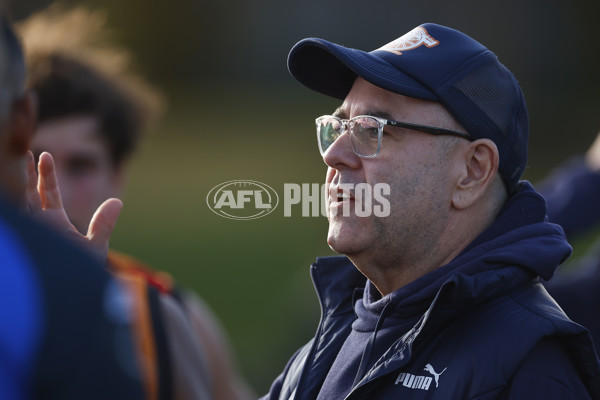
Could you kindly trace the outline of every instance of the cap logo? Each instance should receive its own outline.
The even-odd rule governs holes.
[[[402,55],[402,51],[406,51],[414,49],[423,45],[427,47],[432,47],[437,46],[439,42],[429,35],[426,29],[422,27],[416,27],[416,28],[397,39],[385,45],[378,49],[379,50],[387,51],[395,54]]]

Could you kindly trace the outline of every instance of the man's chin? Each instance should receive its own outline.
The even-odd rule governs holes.
[[[330,248],[337,253],[346,255],[351,254],[356,252],[358,247],[359,243],[356,242],[356,237],[351,237],[351,235],[343,236],[333,235],[329,234],[327,240],[327,242]]]

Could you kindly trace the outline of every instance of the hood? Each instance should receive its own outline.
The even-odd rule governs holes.
[[[509,291],[540,277],[550,279],[557,267],[569,257],[572,251],[560,226],[547,222],[545,201],[527,181],[521,181],[517,190],[507,201],[495,221],[452,261],[386,296],[383,303],[388,305],[390,314],[410,312],[414,313],[422,311],[428,307],[442,286],[446,286],[445,295],[464,297],[465,301],[477,303]],[[367,282],[369,297],[368,302],[378,302],[377,292],[370,282]],[[341,262],[350,264],[346,258],[340,258]],[[326,288],[323,293],[331,293]],[[334,270],[340,271],[339,267]]]
[[[444,297],[459,310],[464,302],[475,304],[500,295],[540,277],[550,279],[557,267],[569,257],[572,251],[560,226],[547,222],[545,201],[528,182],[522,181],[515,192],[507,201],[495,221],[455,258],[449,263],[406,285],[381,299],[371,282],[367,282],[367,295],[363,299],[371,313],[378,314],[385,305],[387,317],[409,318],[426,311],[443,287]],[[323,306],[328,310],[333,305],[348,304],[352,297],[351,285],[355,288],[365,288],[365,279],[346,257],[320,258],[313,268],[313,275]],[[341,293],[345,293],[345,299],[340,299]]]

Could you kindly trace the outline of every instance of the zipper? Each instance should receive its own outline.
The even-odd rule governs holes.
[[[325,311],[324,309],[321,288],[318,281],[318,271],[315,264],[311,264],[311,276],[317,295],[321,312],[320,320],[314,338],[312,345],[305,359],[299,379],[291,399],[295,399],[301,392],[302,385],[306,379],[307,372],[312,364],[315,352],[319,342],[325,317]]]

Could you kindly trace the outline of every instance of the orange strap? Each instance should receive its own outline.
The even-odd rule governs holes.
[[[162,293],[171,293],[174,285],[172,276],[168,273],[163,271],[157,271],[138,260],[128,255],[111,249],[108,255],[108,261],[112,271],[126,271],[143,276],[150,285]]]
[[[131,295],[133,302],[133,314],[132,327],[135,345],[137,349],[137,356],[143,382],[148,400],[158,400],[158,380],[157,359],[155,339],[152,327],[152,320],[149,307],[147,295],[148,288],[146,279],[140,275],[126,271],[112,271],[118,280],[123,283],[127,292]]]

